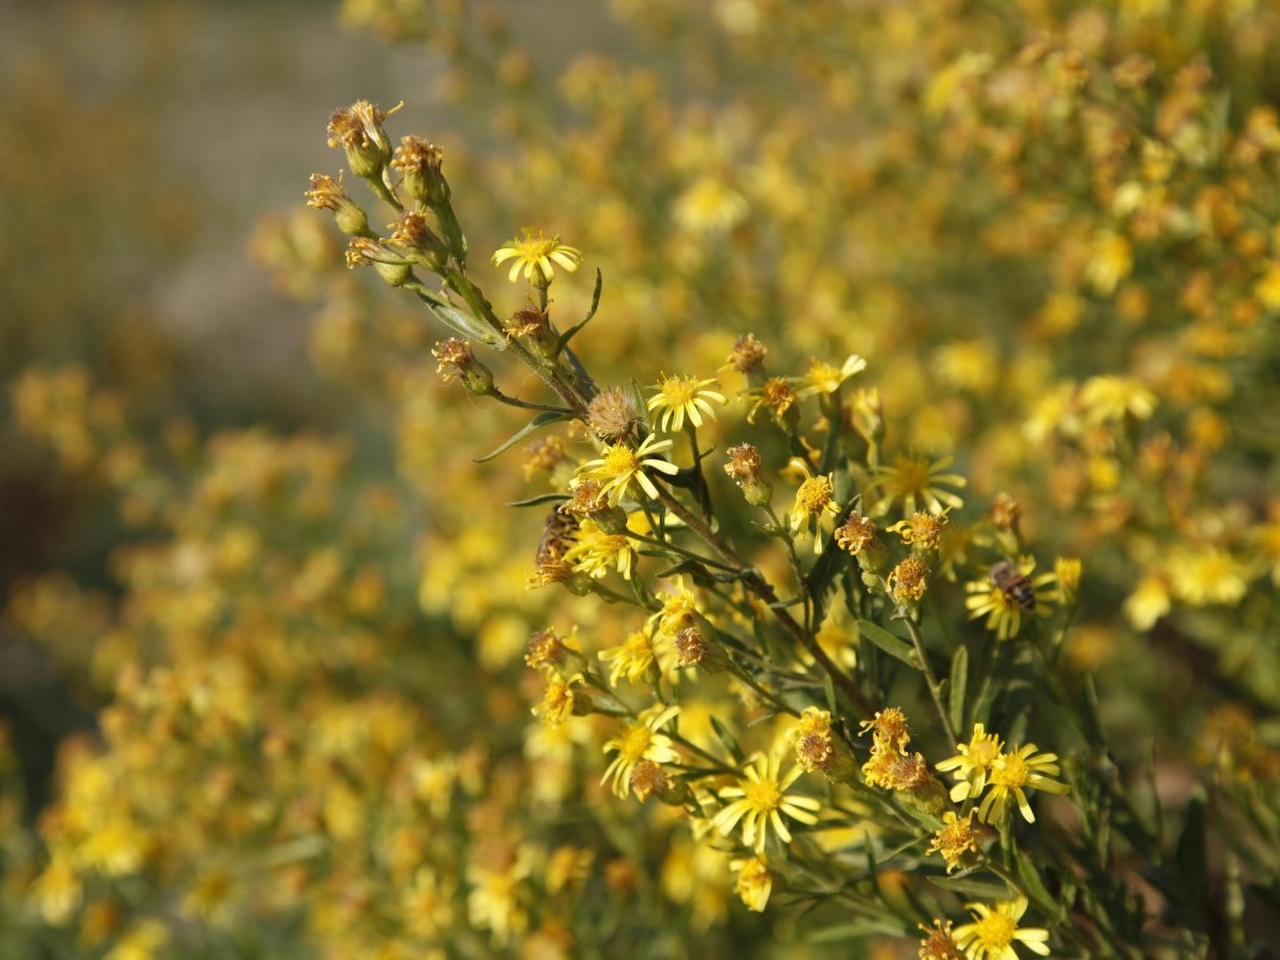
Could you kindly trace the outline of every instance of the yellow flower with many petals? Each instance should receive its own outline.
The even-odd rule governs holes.
[[[647,408],[650,412],[661,410],[661,429],[669,432],[683,429],[686,416],[694,428],[703,426],[703,415],[715,420],[715,412],[711,402],[722,404],[728,402],[723,394],[709,388],[718,383],[714,378],[701,380],[690,376],[663,376],[657,386],[657,393],[647,401]]]
[[[802,769],[797,765],[784,777],[779,777],[780,758],[776,753],[768,757],[758,754],[747,762],[737,785],[720,789],[718,797],[731,801],[714,816],[713,823],[723,836],[730,836],[741,821],[743,843],[759,854],[764,851],[770,827],[782,843],[790,843],[792,838],[783,816],[811,825],[818,821],[816,813],[822,805],[815,797],[789,796],[786,791],[801,775]]]
[[[671,477],[679,472],[679,468],[669,461],[653,455],[670,449],[673,444],[671,439],[659,440],[652,434],[633,450],[624,443],[606,445],[600,457],[582,465],[578,471],[579,477],[604,481],[599,493],[608,497],[609,503],[616,506],[627,493],[633,481],[653,500],[659,497],[658,489],[645,473],[646,469],[656,470]]]
[[[963,950],[966,960],[1017,960],[1018,955],[1013,948],[1013,943],[1021,943],[1034,953],[1046,957],[1050,952],[1046,942],[1050,932],[1041,928],[1019,929],[1018,922],[1026,911],[1029,902],[1024,896],[1016,900],[999,902],[993,907],[980,903],[972,903],[965,906],[975,915],[975,922],[957,927],[954,932],[955,943]]]
[[[492,256],[492,262],[496,267],[509,259],[515,259],[508,274],[509,281],[515,282],[523,270],[524,277],[536,286],[545,288],[553,280],[555,264],[570,272],[575,272],[582,260],[582,253],[575,248],[562,243],[558,235],[548,238],[541,231],[535,236],[527,227],[522,238],[510,240],[498,249]]]

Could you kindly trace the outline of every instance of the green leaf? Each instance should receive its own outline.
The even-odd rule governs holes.
[[[537,506],[553,502],[564,502],[569,499],[565,494],[552,492],[543,494],[527,499],[508,503],[507,506],[519,508]]]
[[[861,635],[883,651],[909,665],[914,669],[918,669],[919,665],[913,646],[909,643],[870,621],[859,619],[857,623]]]
[[[532,421],[489,453],[475,460],[476,463],[484,463],[496,457],[532,433],[552,423],[569,419],[568,415],[558,412],[549,411],[536,415]]]
[[[1209,903],[1209,885],[1205,838],[1205,810],[1203,801],[1199,798],[1193,798],[1186,808],[1186,818],[1183,831],[1177,843],[1175,857],[1184,884],[1187,907]]]
[[[498,349],[505,349],[506,344],[502,337],[491,327],[468,312],[462,310],[445,300],[434,296],[422,289],[415,291],[441,323],[468,338]]]
[[[1065,913],[1065,905],[1052,895],[1045,886],[1035,865],[1028,857],[1017,855],[1014,863],[1024,891],[1035,905],[1048,916],[1060,921]]]
[[[563,350],[574,336],[584,328],[597,312],[602,292],[602,272],[597,268],[595,285],[591,305],[586,315],[580,321],[570,328],[559,338],[558,349]]]
[[[953,655],[949,679],[948,701],[948,713],[953,730],[958,732],[965,728],[965,699],[968,676],[968,652],[966,646],[960,645]]]
[[[1003,883],[959,877],[940,876],[930,876],[929,881],[936,886],[963,896],[989,901],[1010,899],[1011,893],[1009,886]]]
[[[745,755],[732,733],[720,720],[713,715],[710,719],[713,729],[719,739],[740,766],[745,762]]]

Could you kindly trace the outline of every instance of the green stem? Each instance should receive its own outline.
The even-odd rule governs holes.
[[[942,703],[939,683],[932,669],[918,624],[909,615],[901,618],[907,627],[932,699],[953,752],[958,750],[958,740],[950,720],[949,714]]]

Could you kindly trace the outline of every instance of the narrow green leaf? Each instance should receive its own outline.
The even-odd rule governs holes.
[[[736,739],[729,730],[720,720],[713,715],[710,718],[713,729],[717,736],[739,765],[745,763],[745,756]]]
[[[505,349],[506,343],[492,327],[478,319],[468,312],[462,310],[445,300],[434,296],[422,289],[415,291],[441,323],[468,338],[498,349]]]
[[[597,268],[596,278],[591,305],[586,315],[577,323],[566,331],[559,339],[559,349],[563,350],[574,336],[584,328],[597,312],[602,292],[602,272]]]
[[[948,711],[953,731],[960,731],[965,728],[965,699],[968,676],[968,655],[967,648],[961,644],[953,655],[949,679],[949,694]]]
[[[1011,891],[1006,884],[961,877],[950,877],[938,875],[929,877],[930,882],[936,886],[963,896],[989,901],[1009,899]]]
[[[1201,798],[1193,798],[1187,807],[1184,827],[1176,847],[1175,858],[1182,876],[1187,905],[1208,903],[1209,884],[1205,836],[1205,807]]]
[[[1061,921],[1066,906],[1052,895],[1045,886],[1035,865],[1028,857],[1017,855],[1015,861],[1015,866],[1024,891],[1028,894],[1030,900],[1045,914]]]
[[[860,619],[857,622],[860,634],[881,650],[914,668],[919,668],[914,648],[911,644],[870,621]]]
[[[475,460],[476,463],[484,463],[496,457],[532,433],[552,423],[569,419],[565,414],[554,412],[543,412],[534,417],[532,421],[489,453]]]
[[[507,506],[519,508],[537,506],[553,502],[563,502],[569,499],[566,495],[553,492],[539,495],[528,499],[508,503]]]

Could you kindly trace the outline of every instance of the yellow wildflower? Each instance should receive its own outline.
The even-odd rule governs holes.
[[[645,494],[654,500],[659,496],[658,489],[645,473],[646,469],[656,470],[671,477],[680,471],[672,462],[652,455],[667,450],[673,445],[672,439],[660,440],[651,434],[634,450],[622,443],[606,445],[601,457],[582,465],[578,471],[578,476],[605,481],[600,493],[607,494],[611,504],[616,506],[627,493],[633,481],[640,486]]]
[[[612,781],[612,789],[615,796],[625,799],[630,793],[630,775],[638,762],[644,759],[658,764],[679,762],[680,756],[669,737],[656,731],[680,713],[679,705],[664,706],[660,704],[643,712],[617,736],[607,741],[603,747],[604,752],[616,751],[616,755],[605,770],[600,782]]]
[[[708,387],[718,384],[714,378],[700,380],[694,377],[682,376],[663,377],[656,388],[657,392],[647,402],[647,408],[650,412],[661,410],[661,429],[670,432],[683,430],[686,416],[694,428],[703,426],[703,414],[712,419],[716,419],[712,401],[724,405],[727,401],[724,395]]]
[[[997,902],[994,908],[982,903],[972,903],[965,905],[977,918],[975,922],[957,927],[954,932],[955,943],[963,950],[966,960],[1018,960],[1012,945],[1019,942],[1036,954],[1046,957],[1050,952],[1047,943],[1049,932],[1041,928],[1018,929],[1018,922],[1026,911],[1029,902],[1024,896],[1016,900]]]
[[[822,553],[822,525],[825,518],[839,516],[841,506],[833,499],[834,483],[832,475],[813,475],[806,461],[798,457],[792,459],[791,466],[802,472],[804,477],[797,491],[794,506],[789,515],[790,526],[793,535],[799,534],[803,527],[814,539],[813,553]]]
[[[736,859],[730,862],[730,869],[737,872],[735,891],[750,911],[763,912],[767,904],[772,888],[772,875],[768,868],[767,860],[762,854],[750,858]]]
[[[616,686],[619,679],[624,676],[632,683],[638,682],[644,678],[655,662],[654,654],[651,638],[645,632],[635,631],[621,645],[600,651],[598,657],[603,663],[612,664],[609,676],[610,686]]]
[[[523,269],[524,278],[538,287],[546,287],[553,280],[555,264],[570,272],[575,272],[582,260],[581,251],[562,243],[558,235],[548,238],[540,231],[536,236],[526,227],[523,237],[511,240],[500,247],[492,256],[492,262],[496,267],[509,259],[514,259],[508,278],[510,282],[515,282]]]
[[[951,800],[958,803],[982,793],[994,761],[1000,754],[1002,743],[997,735],[986,733],[984,723],[975,723],[971,740],[958,746],[958,755],[947,759],[937,764],[936,769],[941,772],[959,770],[959,782],[954,785],[950,793]]]
[[[1056,754],[1035,755],[1037,748],[1034,744],[1028,744],[1009,753],[1003,752],[993,761],[988,774],[989,791],[978,809],[979,818],[989,823],[1001,817],[1011,798],[1016,800],[1020,811],[1027,822],[1034,822],[1034,814],[1025,795],[1025,788],[1034,788],[1051,793],[1064,794],[1069,792],[1068,785],[1049,778],[1060,774]]]
[[[873,510],[874,515],[882,516],[890,511],[895,503],[900,503],[904,514],[910,514],[922,508],[933,514],[942,514],[946,508],[962,508],[964,500],[944,487],[963,488],[968,481],[961,475],[943,472],[954,461],[949,455],[931,463],[926,459],[915,455],[897,455],[891,466],[884,466],[877,469],[873,476],[880,493],[880,498]]]
[[[747,762],[737,785],[720,789],[718,797],[731,801],[714,816],[713,823],[723,836],[729,836],[741,821],[743,843],[758,854],[764,851],[770,826],[782,843],[790,843],[792,838],[783,815],[805,824],[815,824],[818,819],[816,813],[821,807],[820,801],[812,797],[788,795],[786,791],[803,772],[798,765],[783,777],[779,777],[780,758],[776,753],[769,756],[758,754]]]

